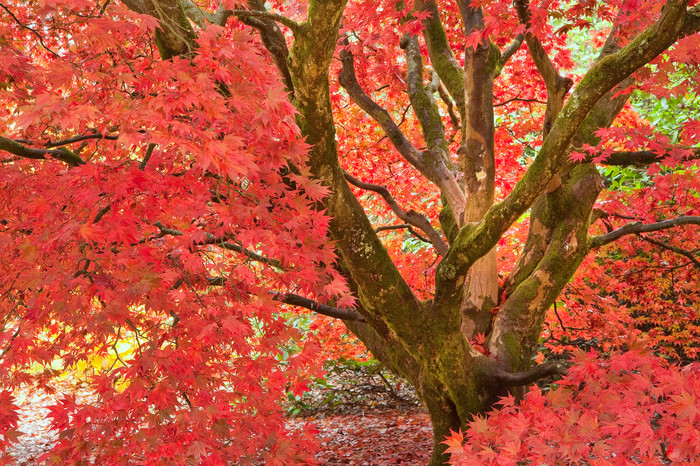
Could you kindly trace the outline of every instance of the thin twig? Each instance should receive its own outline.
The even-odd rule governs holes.
[[[637,234],[638,237],[650,243],[658,246],[662,248],[684,256],[691,260],[696,268],[700,269],[700,261],[697,260],[692,252],[684,249],[669,245],[663,242],[655,240],[651,238],[644,236],[640,234]]]
[[[222,248],[240,253],[257,262],[263,263],[281,269],[282,265],[279,260],[266,257],[262,255],[249,250],[237,244],[232,243],[229,241],[230,237],[222,238],[216,237],[210,233],[206,233],[205,241],[193,242],[193,245],[214,245]],[[183,236],[183,232],[181,231],[165,227],[159,220],[155,225],[160,231],[159,237],[167,235],[176,236]]]
[[[524,102],[546,104],[547,102],[536,99],[525,99],[517,97],[514,97],[502,102],[496,103],[495,102],[494,107],[498,107],[507,105],[507,104],[515,101]]]
[[[22,23],[5,5],[0,3],[0,8],[4,9],[13,19],[19,26],[32,32],[38,39],[41,46],[55,57],[61,59],[60,55],[48,47],[44,42],[42,37],[38,31]]]

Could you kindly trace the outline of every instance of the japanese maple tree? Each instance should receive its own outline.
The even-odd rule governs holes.
[[[280,313],[279,302],[339,319],[380,361],[412,383],[434,423],[434,465],[449,446],[453,455],[471,454],[453,434],[508,395],[523,397],[524,415],[543,423],[561,416],[562,392],[574,403],[605,390],[614,398],[632,383],[621,371],[637,371],[656,398],[638,398],[646,411],[657,408],[689,422],[687,388],[698,385],[690,375],[674,390],[664,365],[642,354],[572,371],[562,387],[584,383],[610,368],[605,383],[577,393],[564,387],[544,397],[518,388],[565,370],[558,361],[539,362],[538,350],[556,354],[579,340],[598,342],[602,352],[625,343],[616,336],[647,332],[667,355],[686,360],[696,356],[697,319],[698,114],[681,108],[673,137],[628,102],[634,89],[653,99],[698,96],[700,7],[688,0],[587,2],[342,0],[215,2],[143,0],[105,1],[53,0],[0,3],[0,113],[2,260],[0,283],[0,381],[9,388],[30,382],[45,385],[58,370],[101,355],[110,360],[89,379],[98,396],[96,404],[66,396],[50,413],[61,437],[49,456],[63,461],[127,458],[140,462],[311,462],[312,439],[285,431],[279,399],[286,390],[300,391],[319,370],[318,340],[310,339],[291,358],[281,349],[302,336]],[[610,406],[587,404],[578,439],[606,455],[607,437],[595,437],[592,411]],[[16,437],[16,411],[8,392],[2,392],[0,449]],[[548,459],[550,444],[509,444],[506,454]],[[474,448],[499,440],[478,417]],[[668,420],[657,434],[664,449],[680,424]],[[493,422],[510,422],[509,403]],[[639,185],[621,190],[620,175]],[[636,166],[632,176],[609,171]],[[571,459],[591,452],[574,446]],[[679,458],[693,454],[680,442]],[[588,47],[591,60],[573,53]],[[642,444],[651,457],[662,450]]]

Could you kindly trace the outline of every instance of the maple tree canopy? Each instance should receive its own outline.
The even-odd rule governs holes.
[[[434,465],[448,449],[454,461],[496,460],[494,423],[512,423],[516,396],[533,427],[580,421],[577,442],[596,446],[562,449],[572,461],[616,454],[684,460],[700,453],[677,429],[697,432],[697,368],[678,374],[646,350],[601,363],[577,352],[576,367],[548,397],[521,387],[567,369],[556,355],[586,341],[602,352],[629,345],[625,336],[645,334],[659,352],[686,363],[698,353],[697,277],[699,114],[697,110],[700,14],[697,1],[528,2],[448,0],[170,1],[4,0],[0,7],[0,304],[0,450],[19,438],[11,389],[28,383],[50,390],[51,379],[74,367],[93,366],[86,380],[97,396],[90,403],[66,393],[50,413],[59,441],[45,457],[57,462],[124,461],[147,464],[313,463],[314,441],[311,431],[288,433],[280,401],[285,392],[302,393],[321,370],[324,357],[353,353],[345,327],[380,361],[412,384],[430,414],[435,436]],[[612,412],[631,382],[620,371],[635,372],[650,386],[637,423],[621,422],[616,426],[649,425],[663,412],[659,436],[647,435],[635,445],[602,440],[618,433],[595,410]],[[501,460],[523,457],[552,460],[551,442],[509,444]],[[648,120],[659,100],[680,102],[669,122]],[[471,435],[454,434],[506,396],[504,411],[471,425]],[[293,325],[300,308],[322,315],[309,325]],[[605,381],[577,392],[575,387],[601,377]],[[553,360],[539,361],[544,350]]]

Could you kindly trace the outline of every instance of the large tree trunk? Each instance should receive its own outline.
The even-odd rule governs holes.
[[[411,382],[432,417],[435,450],[430,464],[444,463],[442,440],[452,430],[462,429],[475,413],[486,412],[513,387],[532,382],[530,369],[545,315],[590,249],[588,231],[591,210],[603,184],[597,171],[591,164],[571,165],[568,159],[571,143],[594,142],[593,130],[611,123],[625,99],[612,99],[610,90],[667,46],[663,26],[650,31],[646,37],[618,52],[612,61],[601,60],[566,103],[564,98],[572,82],[558,74],[535,38],[525,36],[547,86],[549,99],[545,123],[545,141],[538,157],[505,201],[494,205],[494,151],[493,82],[508,56],[488,41],[465,52],[465,69],[458,67],[448,48],[435,1],[415,1],[416,8],[427,8],[433,13],[426,21],[425,37],[435,70],[458,105],[462,122],[461,167],[452,164],[438,108],[423,84],[423,67],[416,37],[401,40],[406,54],[408,93],[428,149],[420,152],[407,141],[385,111],[372,102],[353,79],[352,58],[344,54],[341,81],[355,101],[381,125],[398,151],[440,189],[446,204],[441,219],[450,244],[436,272],[435,299],[425,302],[418,300],[400,274],[373,229],[364,211],[347,184],[338,161],[327,71],[335,49],[344,0],[310,1],[308,19],[295,33],[288,63],[300,129],[312,146],[309,163],[312,173],[333,189],[324,204],[333,219],[329,230],[339,252],[341,267],[359,298],[358,310],[367,322],[346,323],[379,360]],[[530,230],[523,258],[507,281],[505,293],[498,297],[495,245],[504,232],[529,208],[533,206]],[[459,6],[468,32],[482,27],[482,12],[463,0]],[[490,355],[480,354],[469,342],[477,332],[486,334]],[[465,175],[458,185],[456,171]],[[457,185],[466,195],[453,192]]]

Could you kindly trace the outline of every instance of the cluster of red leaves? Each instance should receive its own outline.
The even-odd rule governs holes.
[[[575,463],[600,464],[657,463],[665,459],[674,464],[696,460],[700,455],[700,398],[700,367],[695,363],[679,371],[641,348],[603,358],[593,352],[575,352],[574,365],[556,387],[545,393],[533,386],[518,407],[512,397],[501,399],[501,407],[472,421],[465,432],[454,433],[446,442],[451,464],[511,464],[517,461],[528,461],[534,464]]]
[[[72,167],[59,160],[33,160],[5,156],[0,174],[0,344],[0,385],[11,389],[27,383],[44,387],[56,373],[97,357],[113,361],[87,380],[98,399],[84,404],[67,393],[49,412],[60,439],[47,457],[59,462],[125,460],[147,464],[166,462],[304,461],[315,446],[307,435],[288,436],[279,402],[286,391],[303,389],[306,379],[320,375],[317,347],[311,344],[289,358],[282,354],[283,346],[302,337],[280,313],[270,291],[290,291],[338,300],[348,291],[333,268],[334,252],[325,235],[328,220],[314,205],[327,191],[304,175],[306,145],[300,140],[293,109],[268,58],[256,40],[235,19],[227,30],[213,26],[199,32],[198,49],[190,57],[162,61],[153,47],[154,19],[132,13],[122,5],[72,1],[55,1],[8,5],[14,13],[0,18],[0,114],[0,134],[36,149],[73,150],[87,163]],[[0,449],[16,438],[17,415],[10,393],[0,393]],[[33,31],[18,24],[31,24],[42,17],[41,42]]]

